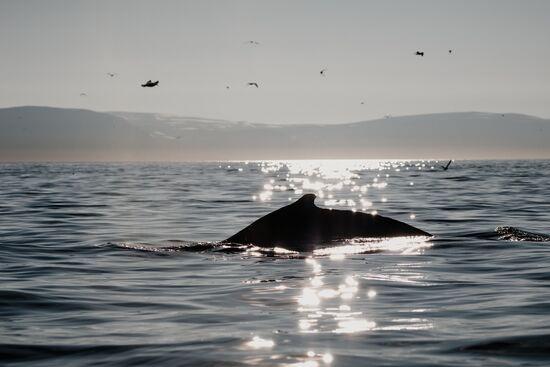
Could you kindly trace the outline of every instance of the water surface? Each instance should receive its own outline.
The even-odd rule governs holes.
[[[550,358],[549,285],[550,161],[456,161],[445,172],[439,167],[447,162],[423,161],[294,161],[286,162],[238,162],[162,164],[20,163],[0,164],[0,364],[7,366],[118,366],[122,365],[203,366],[347,366],[370,365],[382,366],[547,365]],[[378,213],[406,222],[436,235],[432,239],[354,240],[310,253],[295,253],[248,248],[225,248],[217,244],[257,218],[310,192],[316,193],[318,206]]]

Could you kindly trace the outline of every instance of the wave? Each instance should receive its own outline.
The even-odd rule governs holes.
[[[216,242],[200,242],[172,240],[154,243],[138,242],[121,242],[117,243],[111,242],[106,245],[113,247],[152,253],[159,254],[159,255],[178,252],[195,252],[204,253],[208,252],[213,253],[236,254],[243,253],[260,256],[280,256],[293,257],[299,253],[278,248],[261,248],[251,245],[247,245]]]
[[[499,240],[518,241],[544,242],[550,241],[550,235],[541,234],[532,232],[530,232],[513,227],[507,226],[502,226],[495,229]]]
[[[444,236],[448,237],[443,239],[436,237],[434,241],[441,240],[446,243],[450,241],[453,242],[452,238],[472,238],[484,240],[490,240],[511,241],[516,242],[520,241],[535,242],[550,242],[550,235],[526,231],[513,226],[499,226],[491,231],[463,231],[456,233],[449,233]]]
[[[0,315],[20,315],[23,310],[27,312],[33,311],[36,312],[47,312],[52,310],[57,312],[81,310],[89,309],[91,306],[85,302],[81,302],[65,296],[59,296],[53,297],[49,295],[40,294],[36,292],[17,290],[11,290],[0,290]]]
[[[71,355],[76,357],[89,356],[96,357],[101,354],[106,355],[127,352],[142,349],[145,345],[54,345],[40,345],[18,344],[0,344],[0,354],[4,362],[9,363],[17,363],[33,361],[39,361],[43,362],[45,359],[66,357]]]
[[[172,240],[157,242],[134,242],[130,241],[120,242],[109,242],[106,246],[153,253],[162,255],[177,252],[217,252],[229,254],[234,253],[243,253],[260,256],[303,257],[307,254],[320,257],[327,256],[331,257],[349,255],[370,254],[387,251],[406,253],[417,253],[423,249],[432,246],[431,237],[414,237],[376,238],[358,238],[328,243],[317,246],[311,251],[299,252],[277,247],[262,247],[224,242],[200,242],[176,240]]]
[[[216,252],[229,254],[236,253],[245,253],[262,256],[273,256],[294,257],[300,253],[276,247],[263,248],[252,245],[246,245],[222,242],[203,242],[180,240],[169,240],[157,242],[143,242],[137,241],[111,242],[107,243],[107,247],[112,247],[158,254],[160,255],[177,252]],[[337,254],[370,254],[385,251],[396,251],[406,253],[412,253],[427,247],[454,246],[452,238],[442,238],[437,236],[432,238],[375,238],[359,238],[343,241],[336,241],[329,245],[319,246],[311,253],[317,256],[333,256]],[[451,237],[460,238],[475,238],[485,240],[493,240],[519,242],[550,242],[550,235],[531,232],[508,226],[500,226],[491,231],[463,232],[452,234]]]
[[[525,335],[521,336],[515,336],[511,337],[494,339],[486,341],[482,341],[474,344],[470,344],[457,348],[456,351],[461,352],[466,352],[484,354],[493,354],[507,356],[515,356],[550,357],[550,335]]]
[[[251,246],[224,244],[217,242],[200,242],[180,240],[169,240],[165,241],[150,243],[152,242],[134,242],[130,241],[122,242],[110,242],[106,245],[113,247],[139,251],[155,253],[160,253],[158,254],[184,251],[191,252],[196,252],[217,251],[231,253],[247,251]]]

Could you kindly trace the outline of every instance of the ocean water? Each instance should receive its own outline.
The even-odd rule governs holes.
[[[446,172],[437,161],[275,161],[267,162],[155,163],[18,163],[0,165],[0,366],[293,366],[312,367],[337,366],[549,366],[550,355],[550,161],[455,161]],[[434,238],[356,239],[303,253],[216,244],[258,218],[309,193],[317,193],[317,206],[374,212],[403,221],[434,234]]]

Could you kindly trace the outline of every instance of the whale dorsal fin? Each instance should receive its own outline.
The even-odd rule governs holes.
[[[315,206],[314,203],[316,196],[317,195],[309,193],[304,195],[298,200],[296,202],[298,205],[306,207],[311,207]]]

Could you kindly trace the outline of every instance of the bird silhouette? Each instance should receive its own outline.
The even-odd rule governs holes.
[[[250,82],[246,84],[249,86],[256,86],[254,87],[259,88],[259,85],[255,82]]]
[[[450,161],[445,165],[447,166],[441,166],[442,169],[446,171],[449,167],[452,162],[452,160],[448,160]]]
[[[451,54],[452,52],[451,48],[450,50],[449,48],[448,53]]]
[[[83,97],[87,97],[87,94],[85,93],[80,93],[80,96]]]
[[[248,40],[250,41],[243,42],[247,44],[257,45],[261,44],[259,42],[252,40]]]
[[[329,69],[324,68],[326,69],[323,69],[319,72],[322,77],[323,75],[323,77],[327,75],[323,74]]]
[[[143,87],[154,87],[158,85],[159,83],[159,81],[153,82],[150,80],[149,80],[145,83],[140,85]]]
[[[119,74],[117,73],[107,73],[108,76],[113,77],[117,76]]]
[[[422,51],[416,51],[415,55],[420,56],[424,57],[422,56],[424,56],[424,52]]]

